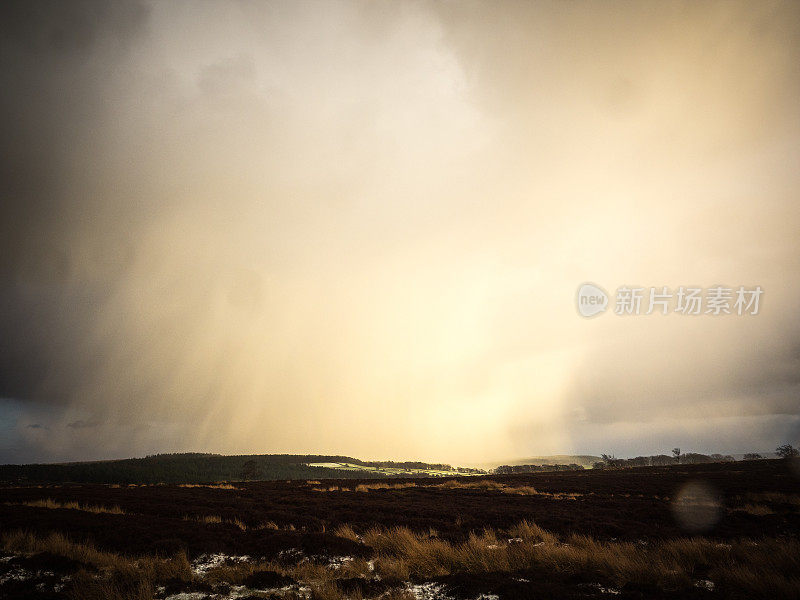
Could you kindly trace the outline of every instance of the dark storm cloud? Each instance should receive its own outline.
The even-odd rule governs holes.
[[[800,392],[800,361],[791,343],[785,348],[780,340],[771,343],[756,336],[742,336],[731,342],[732,346],[743,344],[737,351],[722,354],[718,348],[711,352],[704,348],[702,335],[684,334],[679,344],[669,336],[650,336],[647,342],[631,339],[615,344],[601,344],[588,354],[576,370],[565,397],[565,404],[571,410],[578,410],[582,420],[599,424],[618,422],[650,423],[665,418],[681,418],[703,413],[734,413],[738,415],[798,415]],[[794,331],[790,339],[795,344],[799,337]],[[649,353],[642,352],[648,345],[652,347]]]
[[[69,259],[59,240],[50,238],[77,217],[78,200],[69,195],[70,156],[86,148],[87,137],[104,104],[104,83],[146,21],[146,9],[134,2],[34,2],[4,2],[0,8],[0,75],[3,92],[0,98],[1,113],[2,191],[4,202],[0,206],[4,248],[1,273],[16,272],[17,277],[35,281],[60,282],[69,274]]]
[[[82,221],[90,220],[84,191],[74,189],[74,157],[84,152],[92,161],[92,126],[105,107],[105,84],[115,66],[146,25],[147,9],[137,2],[70,1],[33,1],[0,3],[0,199],[0,395],[23,399],[44,396],[51,400],[67,397],[92,365],[92,357],[69,351],[78,347],[83,325],[104,297],[102,285],[74,285],[74,260],[67,235]]]

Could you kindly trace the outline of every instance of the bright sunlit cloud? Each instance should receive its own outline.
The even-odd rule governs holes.
[[[2,21],[3,141],[0,278],[0,409],[4,431],[1,461],[95,458],[172,451],[332,453],[374,458],[476,463],[548,453],[653,454],[677,445],[726,452],[767,450],[798,435],[800,335],[796,313],[798,259],[800,126],[799,19],[794,3],[609,3],[154,3],[115,5],[88,3],[65,4],[35,15],[21,8]],[[766,290],[761,314],[751,318],[603,317],[583,321],[574,309],[575,290],[586,280],[606,286],[760,285]]]

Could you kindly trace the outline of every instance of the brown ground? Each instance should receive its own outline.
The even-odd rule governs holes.
[[[436,479],[384,481],[326,480],[319,482],[250,482],[218,487],[68,485],[0,488],[0,532],[24,530],[41,536],[57,530],[77,542],[88,542],[100,550],[128,555],[170,555],[184,550],[189,558],[216,552],[274,560],[283,549],[298,548],[306,556],[370,557],[372,549],[364,543],[332,534],[338,526],[348,525],[361,534],[374,526],[404,526],[418,532],[435,531],[436,538],[457,544],[487,527],[505,531],[521,521],[528,520],[565,539],[571,534],[589,535],[600,541],[658,542],[687,536],[674,519],[671,506],[676,495],[688,482],[702,482],[717,494],[721,504],[719,522],[702,534],[719,543],[748,538],[796,539],[800,531],[800,479],[785,461],[752,461],[748,462],[630,469],[626,470],[545,473],[460,479],[451,485]],[[460,574],[439,578],[455,595],[474,598],[483,589],[507,598],[530,597],[530,588],[504,574],[484,574]],[[539,582],[536,597],[574,597],[593,596],[573,576],[569,595],[558,578]],[[620,597],[659,597],[660,592],[650,590]],[[24,505],[49,500],[49,507]],[[81,509],[60,507],[77,503]]]

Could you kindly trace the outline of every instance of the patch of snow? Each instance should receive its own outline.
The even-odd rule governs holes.
[[[420,584],[407,584],[407,590],[418,600],[450,600],[450,597],[445,594],[443,585],[432,582]]]
[[[610,587],[606,587],[599,583],[594,583],[592,584],[588,584],[589,587],[592,587],[602,594],[617,595],[621,593],[619,590]]]
[[[19,567],[15,567],[0,576],[0,585],[3,585],[9,582],[19,582],[26,581],[34,577],[35,575],[32,571]]]
[[[712,592],[715,588],[714,582],[710,580],[705,579],[703,580],[699,580],[694,583],[694,586],[700,588],[705,589]]]
[[[203,600],[208,598],[208,594],[204,592],[182,592],[168,596],[165,600]]]
[[[328,567],[332,569],[339,569],[345,564],[354,560],[354,558],[350,556],[346,556],[342,557],[331,557],[329,560]]]
[[[245,555],[243,556],[231,556],[220,553],[215,554],[204,554],[200,556],[192,562],[192,569],[195,575],[202,577],[210,570],[228,563],[240,563],[250,561],[250,557]]]
[[[278,559],[298,559],[303,557],[304,553],[301,549],[297,548],[288,548],[290,549],[281,550],[278,554]]]

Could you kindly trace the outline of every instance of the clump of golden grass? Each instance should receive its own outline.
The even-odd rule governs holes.
[[[655,585],[662,589],[690,589],[694,583],[693,574],[699,570],[708,571],[712,580],[724,589],[741,590],[747,598],[766,597],[762,589],[772,590],[770,597],[800,597],[800,543],[796,540],[768,540],[720,544],[704,538],[685,538],[660,542],[644,546],[628,542],[606,542],[582,535],[572,535],[563,539],[531,522],[523,521],[501,535],[499,531],[488,529],[478,533],[472,532],[465,542],[453,543],[401,527],[387,529],[373,528],[363,533],[364,542],[375,549],[374,569],[383,579],[403,581],[410,579],[420,580],[456,573],[539,571],[543,573],[590,576],[617,586],[633,583]]]
[[[157,582],[174,579],[191,582],[193,574],[185,554],[181,553],[167,559],[151,556],[133,559],[118,554],[101,551],[88,544],[75,542],[60,533],[53,532],[46,536],[39,536],[25,531],[14,531],[4,534],[0,541],[0,546],[7,551],[23,554],[46,552],[74,560],[88,567],[100,571],[96,576],[80,570],[73,579],[69,594],[76,600],[152,600]]]
[[[755,492],[734,497],[731,501],[728,507],[728,511],[743,512],[758,516],[782,513],[795,513],[800,511],[800,494],[789,494],[777,492]]]
[[[4,534],[0,541],[0,545],[7,551],[19,553],[32,553],[49,552],[56,555],[65,557],[96,568],[112,567],[119,566],[123,560],[119,555],[98,550],[88,544],[74,543],[60,533],[52,533],[45,537],[40,537],[28,532],[17,530]]]
[[[225,583],[232,585],[242,585],[246,578],[255,573],[267,570],[275,570],[272,564],[267,562],[261,561],[253,562],[242,561],[231,564],[225,564],[213,567],[208,570],[205,575],[204,580],[210,584]]]
[[[402,483],[391,483],[393,484],[377,482],[377,483],[358,484],[355,489],[356,492],[368,492],[371,490],[395,490],[415,487],[418,485],[414,482]]]
[[[357,590],[350,591],[346,593],[333,581],[312,586],[311,595],[311,600],[363,600],[363,594]],[[389,590],[379,596],[380,600],[416,600],[417,597],[410,591],[404,587],[400,587]]]
[[[6,502],[5,505],[21,505],[33,507],[52,509],[68,509],[77,510],[99,514],[103,513],[108,514],[115,514],[122,515],[127,513],[118,506],[106,507],[98,505],[82,505],[76,501],[62,502],[57,501],[51,498],[27,501],[15,503]]]
[[[185,521],[193,521],[206,524],[226,524],[233,525],[243,531],[256,530],[278,530],[295,531],[294,525],[290,524],[282,527],[271,521],[252,526],[247,524],[238,518],[234,518],[226,519],[218,515],[185,515],[181,518]]]
[[[558,540],[557,536],[545,530],[535,523],[524,520],[509,529],[508,534],[513,539],[520,539],[524,542],[537,543],[542,542],[546,542],[550,544],[556,544]]]
[[[348,492],[352,491],[352,488],[341,486],[333,485],[328,486],[312,487],[310,491],[321,492],[335,492],[339,491]]]
[[[516,495],[536,495],[539,493],[531,486],[512,486],[500,482],[489,480],[461,480],[453,479],[430,486],[446,489],[472,489],[498,492]]]
[[[311,491],[320,492],[354,491],[364,493],[373,490],[397,490],[417,487],[428,488],[456,489],[494,491],[514,495],[541,495],[531,486],[514,486],[490,480],[480,480],[474,481],[464,479],[451,479],[443,482],[429,483],[408,482],[404,483],[387,483],[381,482],[357,484],[354,488],[335,485],[311,487]],[[574,499],[578,494],[544,494],[553,497]]]
[[[152,556],[133,558],[126,557],[116,553],[102,551],[87,543],[74,542],[59,532],[53,532],[45,536],[39,536],[30,532],[16,530],[4,534],[0,540],[0,547],[11,552],[27,554],[46,552],[74,560],[84,565],[98,569],[117,568],[127,565],[132,565],[151,574],[158,579],[176,578],[189,581],[192,577],[191,567],[185,555],[181,553],[167,559]]]
[[[344,524],[336,528],[333,533],[338,537],[348,539],[359,543],[363,539],[354,531],[353,527],[348,524]]]
[[[765,504],[750,504],[748,503],[743,506],[736,509],[735,510],[747,513],[752,515],[759,516],[774,514],[777,512]]]
[[[235,490],[239,489],[239,488],[229,483],[220,482],[222,483],[204,484],[192,484],[190,483],[178,484],[178,487],[187,488],[201,488],[214,489],[231,490]]]

